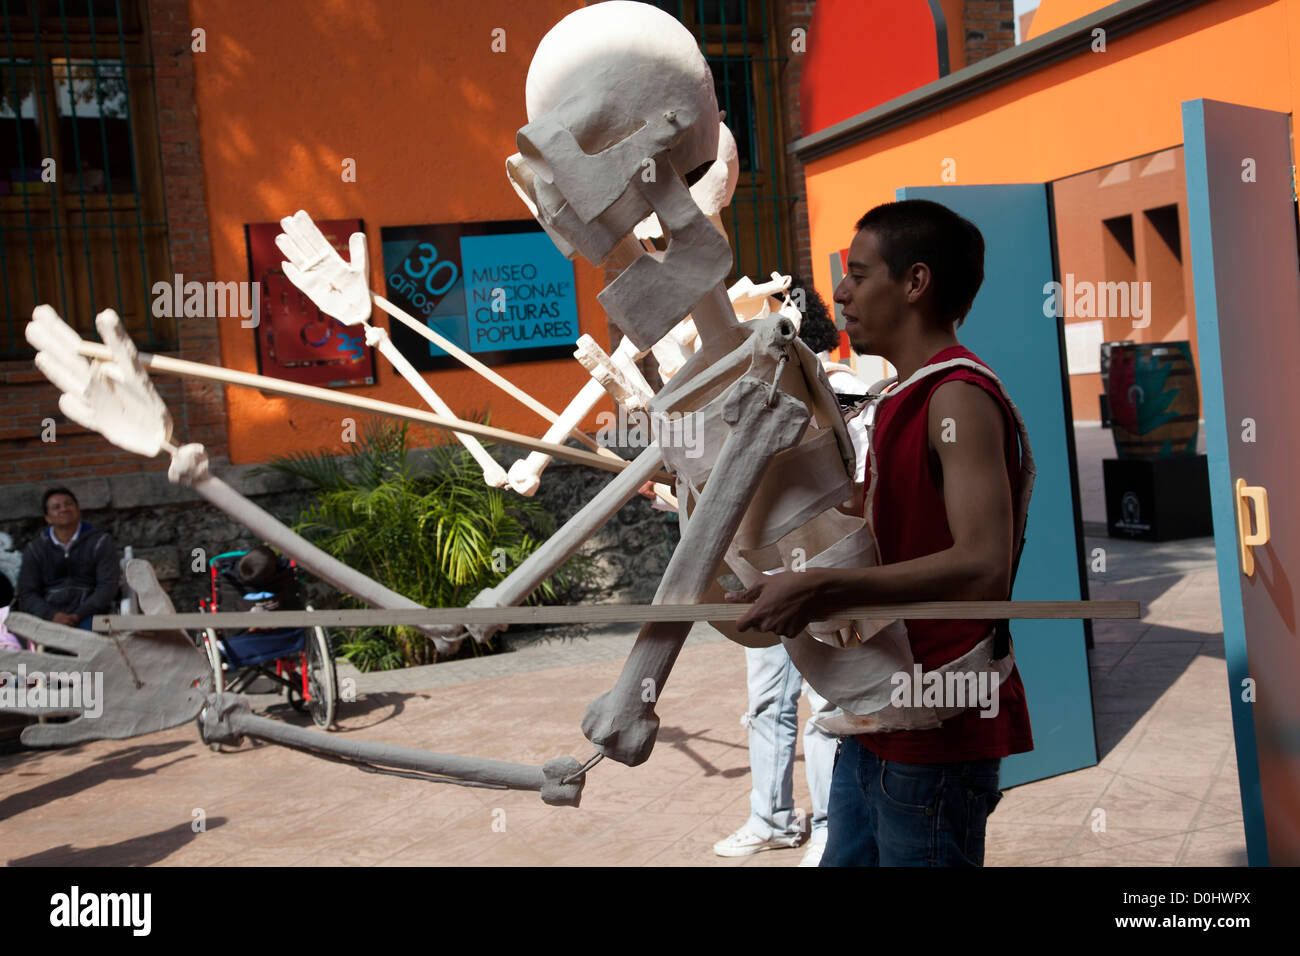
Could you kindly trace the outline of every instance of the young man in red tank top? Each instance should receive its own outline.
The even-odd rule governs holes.
[[[959,367],[926,376],[881,404],[874,432],[878,477],[871,518],[881,552],[881,566],[854,570],[813,568],[776,575],[733,599],[754,602],[739,626],[795,636],[807,623],[853,605],[928,600],[1005,600],[1009,595],[1013,556],[1013,503],[1020,469],[1017,431],[1009,408],[991,379]],[[829,804],[829,839],[821,865],[979,866],[983,863],[986,818],[1001,797],[997,776],[1001,757],[1033,748],[1023,685],[1016,669],[997,689],[997,707],[967,709],[933,730],[865,734],[843,740],[837,756]],[[940,204],[920,199],[877,205],[860,219],[849,252],[848,269],[833,298],[843,306],[846,333],[857,352],[881,355],[895,367],[901,384],[922,367],[958,357],[979,360],[959,344],[955,330],[965,317],[983,280],[984,239],[975,225]],[[913,657],[927,672],[966,653],[989,634],[991,621],[907,621]]]

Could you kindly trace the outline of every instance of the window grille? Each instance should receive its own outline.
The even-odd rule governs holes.
[[[93,337],[94,314],[114,307],[140,348],[155,351],[176,348],[174,320],[151,314],[151,283],[170,279],[149,35],[137,0],[0,0],[0,243],[4,325],[0,333],[0,359],[14,360],[32,356],[22,331],[36,304],[49,303],[85,337]]]

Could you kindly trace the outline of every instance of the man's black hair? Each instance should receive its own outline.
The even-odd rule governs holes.
[[[941,204],[927,200],[914,199],[887,203],[874,207],[857,221],[856,230],[870,229],[876,237],[880,255],[887,265],[891,278],[897,281],[912,264],[923,261],[931,271],[937,318],[961,325],[984,279],[984,240],[979,230],[973,223]]]
[[[79,504],[74,494],[68,489],[64,487],[53,487],[46,490],[43,495],[42,502],[42,508],[43,514],[48,512],[48,502],[50,498],[56,495],[66,495],[72,499],[79,509]]]
[[[792,276],[789,294],[796,307],[802,306],[801,310],[803,315],[798,336],[815,354],[835,348],[840,343],[840,336],[828,311],[825,303],[811,283],[798,276]],[[796,291],[802,291],[802,296],[798,295]]]
[[[241,582],[250,586],[265,585],[274,579],[279,567],[278,559],[270,547],[263,545],[249,551],[241,557],[236,567],[236,573]]]

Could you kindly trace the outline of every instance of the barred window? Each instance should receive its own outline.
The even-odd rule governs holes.
[[[113,307],[141,348],[157,351],[176,347],[174,322],[151,314],[149,290],[153,280],[170,277],[149,35],[137,0],[0,0],[3,43],[0,47],[0,270],[4,280],[0,359],[24,359],[32,354],[22,332],[36,304],[48,303],[85,336],[93,338],[94,314]]]
[[[776,36],[774,0],[643,0],[675,16],[695,35],[712,71],[717,101],[736,140],[740,174],[731,208],[721,216],[735,254],[734,279],[746,274],[761,282],[773,271],[788,272],[797,265],[789,212],[797,197],[786,194],[785,161],[786,146],[780,78],[790,49]]]

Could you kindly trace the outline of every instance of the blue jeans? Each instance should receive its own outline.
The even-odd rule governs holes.
[[[798,733],[798,701],[804,681],[782,644],[767,648],[746,648],[748,699],[749,711],[741,721],[748,726],[751,775],[751,813],[746,826],[763,839],[798,836],[803,825],[793,805],[793,771]],[[813,726],[813,717],[836,708],[810,688],[806,687],[812,712],[803,734],[805,770],[812,801],[812,817],[809,827],[811,841],[824,840],[836,740]]]
[[[829,837],[820,866],[932,866],[974,867],[983,865],[987,818],[1002,797],[998,784],[1000,758],[954,763],[909,764],[882,760],[852,737],[842,740],[833,771],[829,808]]]

